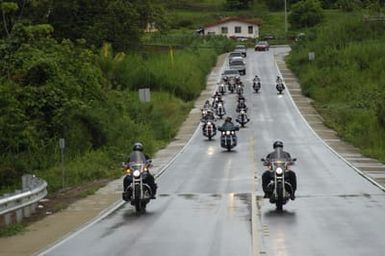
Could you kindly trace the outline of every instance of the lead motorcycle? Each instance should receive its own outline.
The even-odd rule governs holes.
[[[212,139],[216,134],[217,130],[215,125],[213,121],[207,120],[209,121],[204,122],[202,128],[203,135],[209,139],[210,142]]]
[[[292,193],[293,189],[291,185],[288,181],[286,177],[290,165],[293,165],[297,158],[293,158],[291,161],[279,160],[268,161],[263,158],[261,160],[265,166],[269,166],[270,170],[273,174],[273,179],[267,186],[268,190],[272,192],[269,199],[271,204],[276,204],[277,210],[281,211],[284,205],[288,202],[290,198],[290,194]]]
[[[137,213],[145,212],[146,208],[146,205],[150,202],[152,193],[151,187],[147,184],[143,182],[146,175],[149,175],[148,170],[151,165],[151,160],[148,160],[146,163],[140,162],[123,163],[123,167],[125,168],[127,175],[132,175],[132,183],[127,187],[127,191],[123,191],[123,199],[130,202],[135,208]],[[132,194],[130,198],[127,198],[126,195],[128,193]]]
[[[227,149],[227,151],[231,151],[237,144],[237,137],[235,131],[239,131],[239,126],[235,126],[234,130],[224,130],[220,127],[219,126],[218,130],[221,131],[221,147]]]
[[[253,79],[253,83],[252,87],[257,94],[261,88],[261,85],[260,78],[258,77]]]

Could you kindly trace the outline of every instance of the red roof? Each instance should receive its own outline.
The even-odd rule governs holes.
[[[214,23],[212,23],[204,26],[207,28],[207,27],[211,27],[222,24],[228,22],[233,21],[237,21],[254,25],[260,25],[260,22],[255,21],[255,20],[239,17],[226,17]]]

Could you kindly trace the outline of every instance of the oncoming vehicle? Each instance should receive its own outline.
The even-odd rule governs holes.
[[[237,57],[242,58],[244,58],[243,54],[240,52],[231,52],[229,55],[229,64],[233,59],[233,58]]]
[[[245,57],[247,56],[247,49],[245,45],[236,45],[236,48],[235,46],[234,52],[240,52],[244,58]]]
[[[255,51],[268,51],[269,49],[269,45],[267,41],[259,41],[255,46]]]
[[[231,79],[234,78],[235,80],[235,77],[239,77],[240,75],[239,71],[235,69],[226,69],[222,74],[222,78],[225,77],[229,78],[227,79]]]
[[[245,75],[246,73],[246,65],[244,61],[239,59],[234,59],[236,60],[232,60],[229,65],[230,67],[230,69],[235,69],[239,71],[239,73]]]

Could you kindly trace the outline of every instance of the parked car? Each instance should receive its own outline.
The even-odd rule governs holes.
[[[236,45],[235,48],[234,52],[241,52],[244,58],[245,57],[247,56],[247,49],[245,45]]]
[[[269,45],[267,41],[259,41],[255,46],[255,51],[268,51],[269,49]]]
[[[233,69],[238,70],[241,75],[243,74],[244,76],[246,73],[246,65],[244,61],[242,60],[244,59],[238,59],[239,58],[231,60],[229,65],[230,69]]]

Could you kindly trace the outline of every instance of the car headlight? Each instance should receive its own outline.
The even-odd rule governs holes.
[[[133,172],[133,176],[137,178],[140,177],[140,171],[139,170],[136,170]]]
[[[282,175],[283,173],[283,169],[279,167],[276,169],[276,174],[278,175]]]

